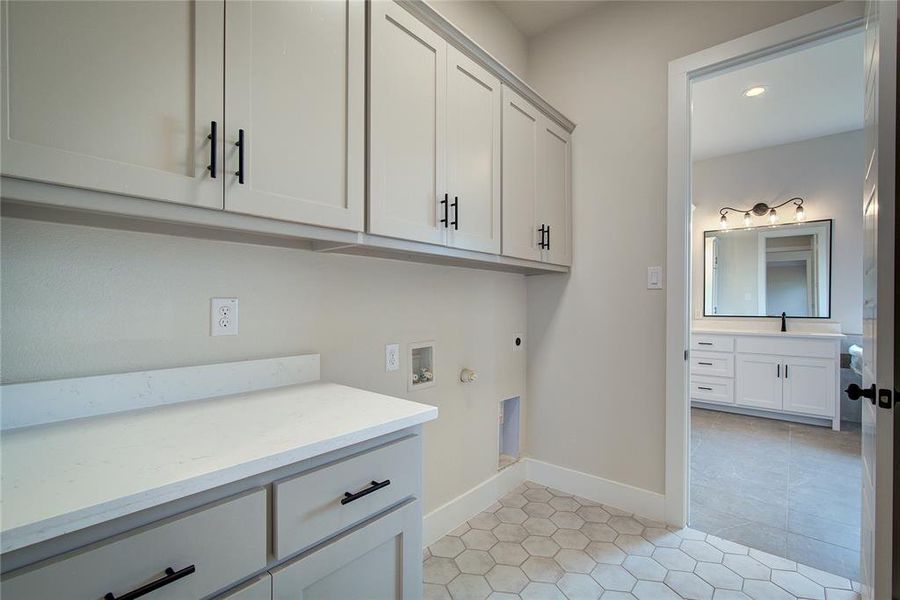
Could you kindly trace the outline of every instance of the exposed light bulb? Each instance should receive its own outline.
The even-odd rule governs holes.
[[[720,218],[720,228],[723,229],[727,229],[728,225],[727,218],[725,214],[722,214]]]
[[[770,210],[768,217],[770,223],[776,223],[778,219],[778,217],[775,209],[774,208]]]
[[[803,208],[803,207],[798,205],[796,209],[795,219],[798,221],[802,221],[805,220],[805,212]]]
[[[749,212],[745,212],[743,218],[743,224],[746,228],[747,227],[751,226],[752,220]]]

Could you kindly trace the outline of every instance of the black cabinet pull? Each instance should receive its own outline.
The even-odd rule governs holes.
[[[550,236],[551,230],[551,226],[547,224],[546,229],[546,249],[549,250],[551,249],[551,240]]]
[[[712,366],[713,363],[709,362],[698,362],[699,365],[710,366]]]
[[[788,366],[789,365],[785,364],[784,375],[785,378],[788,378]]]
[[[543,223],[538,231],[540,232],[540,237],[539,248],[541,249],[545,249],[545,239],[546,227]]]
[[[165,568],[165,576],[126,593],[120,596],[115,596],[111,591],[104,596],[104,600],[133,600],[172,583],[193,573],[196,571],[195,565],[191,565],[176,572],[172,567]]]
[[[711,342],[704,342],[700,341],[702,342],[698,342],[698,345],[711,346],[714,344]]]
[[[244,130],[239,128],[238,136],[238,140],[235,144],[238,148],[239,162],[238,169],[235,174],[238,178],[239,184],[244,184],[245,169],[244,166],[245,155]]]
[[[449,219],[449,205],[448,194],[445,193],[444,199],[440,201],[443,208],[443,213],[444,215],[440,222],[446,229],[448,227]]]
[[[207,137],[207,139],[211,140],[210,147],[210,163],[207,168],[210,173],[210,178],[216,178],[217,164],[217,121],[211,121],[210,128],[210,133]]]
[[[698,386],[698,389],[708,391],[712,391],[712,388],[708,387],[700,386]]]
[[[454,195],[454,200],[452,206],[454,209],[454,220],[450,223],[456,231],[459,229],[458,224],[459,220],[458,218],[459,208],[459,204],[458,197]]]
[[[777,377],[779,378],[781,377],[780,370],[781,365],[779,363],[777,366]]]
[[[387,487],[392,482],[388,479],[381,482],[371,481],[371,486],[356,493],[346,492],[341,500],[341,504],[345,505],[385,487]]]

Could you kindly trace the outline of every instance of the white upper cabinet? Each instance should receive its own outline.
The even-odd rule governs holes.
[[[369,229],[371,233],[417,241],[446,244],[447,227],[440,221],[449,210],[446,186],[446,98],[447,94],[446,41],[394,2],[371,2],[370,59],[370,114]]]
[[[569,133],[544,116],[539,135],[538,188],[537,216],[539,221],[547,227],[544,248],[544,261],[556,264],[571,265],[571,187],[571,147]]]
[[[499,80],[452,46],[448,50],[447,77],[447,187],[449,200],[448,215],[449,245],[459,248],[499,254],[501,249],[500,205],[501,164],[500,160],[502,92]]]
[[[212,147],[211,124],[215,121],[220,141],[223,116],[223,79],[224,9],[222,1],[111,2],[74,0],[66,2],[2,2],[4,24],[2,118],[2,175],[114,193],[222,209],[221,159],[214,174],[208,170],[214,150],[220,160],[223,147]]]
[[[364,222],[365,39],[365,6],[362,0],[311,1],[228,1],[226,6],[225,93],[225,210],[317,225],[362,231]],[[243,130],[243,149],[237,146]]]
[[[531,260],[541,260],[543,225],[538,225],[537,208],[538,194],[537,166],[539,153],[539,140],[542,117],[538,110],[509,88],[503,85],[502,186],[503,210],[502,233],[502,250],[504,255]]]

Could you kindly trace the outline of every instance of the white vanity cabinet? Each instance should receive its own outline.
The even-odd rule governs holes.
[[[50,2],[2,2],[4,33],[9,33],[2,45],[3,86],[0,134],[3,175],[101,191],[219,209],[223,207],[222,137],[224,90],[223,60],[225,3],[221,0],[200,1],[177,0],[169,2],[114,2],[92,1]],[[217,158],[215,172],[208,170],[214,154]],[[214,127],[217,135],[209,140]]]
[[[514,91],[504,85],[503,94],[503,255],[566,265],[571,265],[571,146],[569,134]]]
[[[772,417],[829,420],[835,430],[840,428],[839,378],[840,334],[812,334],[729,332],[709,332],[693,331],[691,340],[690,363],[690,392],[692,404],[706,408],[732,409]]]
[[[374,234],[499,254],[500,250],[500,124],[501,91],[500,80],[449,44],[442,37],[395,2],[371,3],[370,76],[370,143],[369,231]]]

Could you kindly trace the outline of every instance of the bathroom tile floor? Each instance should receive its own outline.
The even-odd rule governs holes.
[[[800,598],[822,600],[859,600],[858,585],[848,579],[688,528],[676,530],[659,523],[528,481],[424,550],[424,596],[426,600],[680,600],[788,600]]]
[[[853,579],[859,579],[861,488],[860,428],[858,424],[844,422],[839,433],[827,428],[695,408],[692,412],[691,487],[690,526],[717,536]]]

